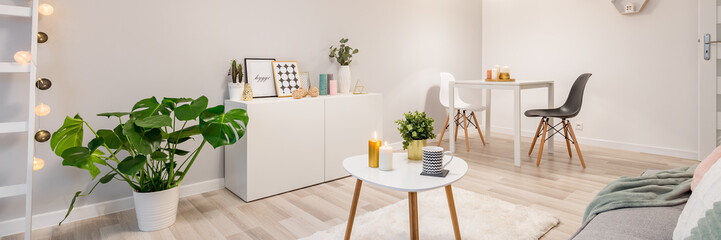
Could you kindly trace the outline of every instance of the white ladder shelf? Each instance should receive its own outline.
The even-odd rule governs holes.
[[[39,0],[32,0],[31,7],[3,5],[0,5],[0,15],[28,18],[31,18],[30,52],[32,57],[30,64],[24,64],[5,62],[0,62],[0,74],[5,73],[28,73],[27,87],[29,92],[28,103],[28,113],[26,121],[20,122],[0,122],[0,134],[23,132],[27,133],[26,183],[7,186],[0,186],[0,198],[5,198],[15,196],[25,195],[25,232],[24,239],[28,240],[31,239],[32,227],[32,193],[33,179],[34,141],[35,115],[34,116],[35,99],[35,86],[37,58],[38,9]]]

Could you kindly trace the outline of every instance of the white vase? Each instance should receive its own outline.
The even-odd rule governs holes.
[[[140,230],[146,232],[155,231],[167,228],[175,223],[179,198],[179,187],[176,187],[158,192],[149,192],[145,193],[135,192],[133,194],[138,225]]]
[[[338,87],[338,93],[350,93],[351,78],[352,80],[350,67],[346,65],[347,66],[340,66],[339,70]]]
[[[241,100],[244,88],[244,87],[243,83],[238,82],[238,83],[229,82],[228,85],[229,99],[235,101],[239,101]]]

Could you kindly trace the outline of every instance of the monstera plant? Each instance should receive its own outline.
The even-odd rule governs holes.
[[[66,118],[61,128],[53,134],[50,143],[52,150],[63,159],[62,164],[87,170],[93,179],[100,178],[86,194],[76,191],[62,224],[71,212],[78,197],[89,195],[100,184],[105,184],[113,180],[123,181],[133,189],[140,230],[149,231],[161,229],[171,225],[175,220],[178,197],[178,187],[194,164],[204,146],[208,144],[215,148],[233,144],[244,135],[249,118],[245,110],[235,109],[225,112],[224,106],[220,105],[207,109],[208,100],[204,95],[196,99],[184,98],[164,98],[160,101],[153,97],[141,100],[134,105],[130,112],[115,112],[96,114],[99,116],[116,119],[118,125],[112,129],[93,129],[90,123],[78,115]],[[164,213],[169,216],[173,215],[171,224],[153,222],[158,216],[144,216],[149,214],[140,210],[145,209],[168,208],[167,204],[175,204],[172,213]],[[149,205],[147,201],[138,203],[139,199],[146,199],[154,193],[167,193],[174,197],[174,201]],[[86,129],[92,133],[92,138],[85,145],[83,139]],[[153,198],[148,202],[153,203]]]

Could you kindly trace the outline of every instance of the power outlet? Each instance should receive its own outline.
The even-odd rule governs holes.
[[[575,122],[574,125],[574,129],[580,131],[582,131],[584,126],[583,122]]]

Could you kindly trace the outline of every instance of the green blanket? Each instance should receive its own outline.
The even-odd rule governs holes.
[[[686,202],[691,194],[690,187],[691,182],[696,165],[684,167],[663,171],[653,175],[637,177],[622,177],[612,182],[599,192],[593,201],[590,203],[585,212],[583,222],[585,223],[596,215],[603,212],[621,208],[644,207],[657,207],[678,205]]]

